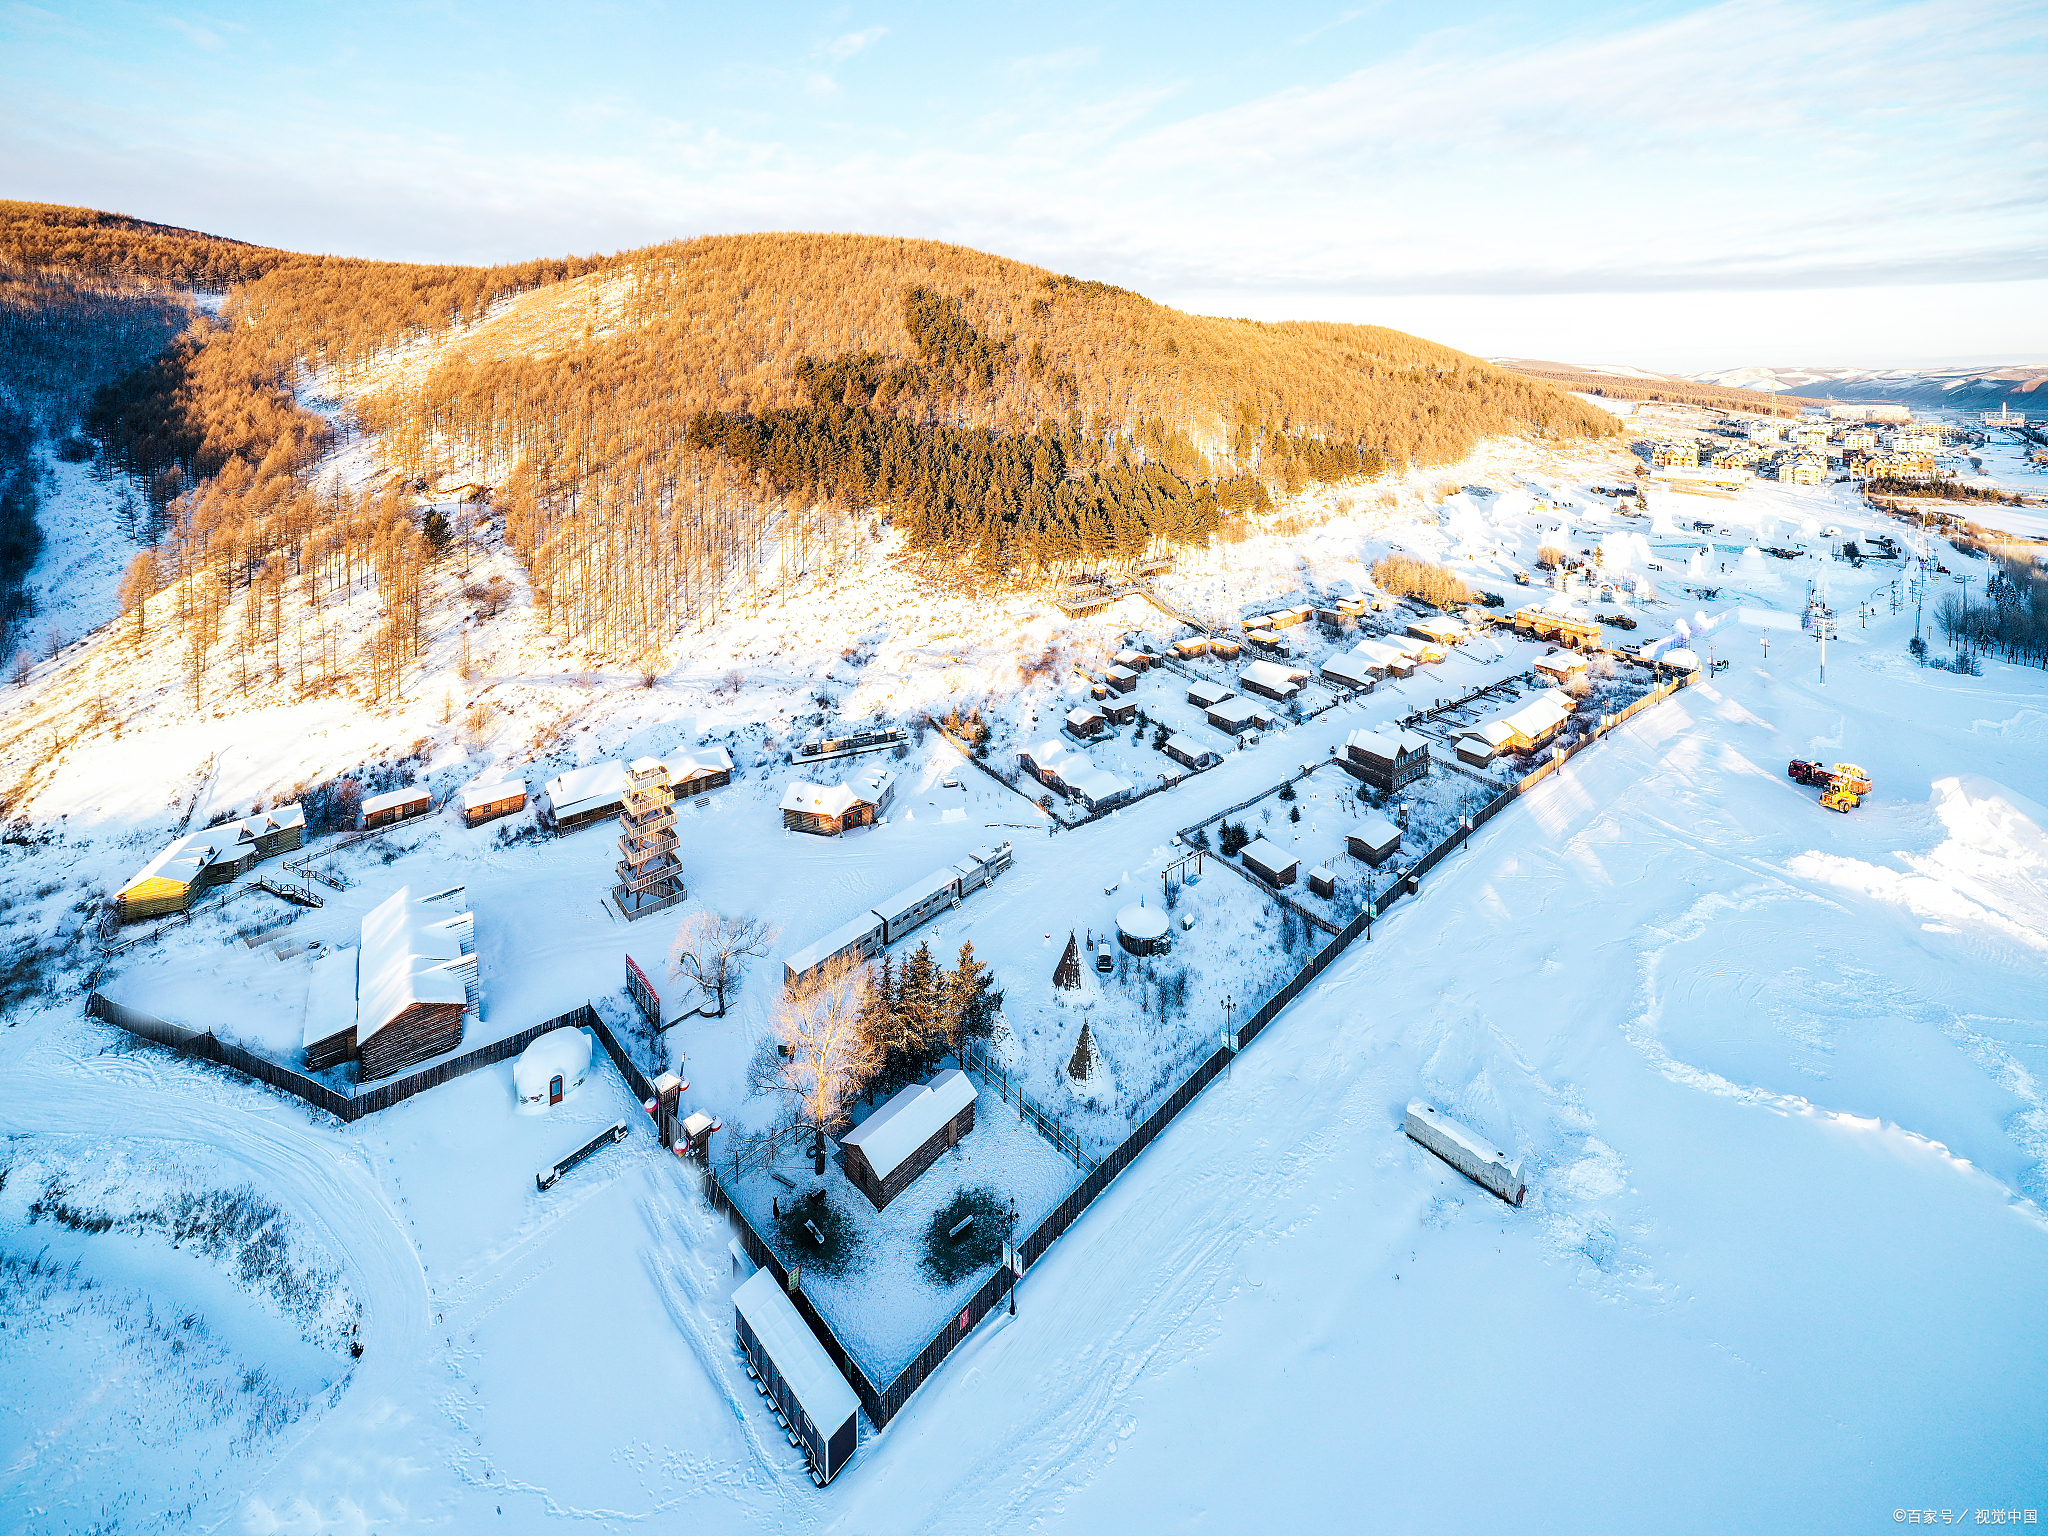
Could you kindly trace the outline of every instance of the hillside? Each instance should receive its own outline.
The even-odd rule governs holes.
[[[421,572],[441,552],[446,534],[421,518],[414,491],[461,487],[492,500],[547,626],[599,657],[628,662],[656,650],[773,567],[786,575],[832,564],[873,513],[890,517],[924,568],[979,584],[1025,582],[1203,544],[1236,518],[1305,488],[1461,459],[1486,437],[1599,438],[1613,431],[1604,415],[1562,391],[1400,332],[1361,326],[1262,323],[1184,315],[1122,290],[939,243],[856,236],[780,235],[705,238],[621,254],[488,268],[434,267],[291,255],[108,215],[14,204],[0,208],[0,254],[44,280],[81,271],[207,285],[232,274],[216,318],[203,314],[157,359],[98,390],[88,418],[104,463],[140,478],[161,515],[123,601],[132,615],[168,591],[176,641],[210,651],[246,591],[374,570],[395,674],[424,649]],[[337,427],[369,429],[353,481],[310,494]]]
[[[1735,381],[1699,380],[1631,368],[1582,365],[1527,359],[1498,358],[1491,360],[1504,369],[1528,377],[1545,380],[1575,391],[1619,399],[1668,402],[1765,415],[1797,416],[1804,407],[1823,402],[1774,391],[1737,387]]]

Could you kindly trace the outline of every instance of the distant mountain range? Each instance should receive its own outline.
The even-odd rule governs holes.
[[[1695,382],[1772,393],[1795,393],[1803,397],[1900,404],[1917,408],[1996,412],[2003,404],[2037,417],[2048,405],[2048,367],[2003,366],[1986,368],[1870,369],[1754,366],[1684,376]]]

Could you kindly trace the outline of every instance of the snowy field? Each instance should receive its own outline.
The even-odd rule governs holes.
[[[1676,634],[1733,665],[1635,719],[1485,827],[1299,999],[1028,1274],[1015,1318],[992,1316],[823,1494],[761,1409],[732,1348],[729,1238],[607,1066],[556,1112],[518,1115],[504,1064],[346,1128],[230,1075],[129,1044],[61,999],[13,1011],[0,1035],[0,1256],[7,1264],[0,1370],[36,1385],[0,1418],[9,1528],[286,1531],[663,1527],[883,1531],[1340,1528],[1721,1529],[1734,1518],[1829,1531],[1892,1524],[1894,1509],[2044,1505],[2048,1328],[2032,1278],[2047,1260],[2048,676],[1986,660],[1981,678],[1913,666],[1888,567],[1753,554],[1880,526],[1833,488],[1757,487],[1735,502],[1653,497],[1649,519],[1624,519],[1584,489],[1618,471],[1499,447],[1444,482],[1345,506],[1176,576],[1175,600],[1233,610],[1360,571],[1389,547],[1451,561],[1516,602],[1547,533],[1643,577],[1637,641]],[[57,942],[176,825],[411,750],[438,794],[479,770],[729,742],[742,771],[680,818],[692,907],[758,913],[779,931],[724,1019],[691,1018],[667,1036],[700,1104],[736,1131],[767,1121],[743,1088],[785,955],[974,845],[1012,838],[1016,867],[917,934],[945,961],[969,938],[1003,987],[1011,1070],[1104,1145],[1222,1022],[1216,994],[1262,997],[1285,971],[1278,907],[1221,870],[1181,894],[1173,964],[1192,973],[1184,1013],[1169,1021],[1133,965],[1062,999],[1050,979],[1067,932],[1100,936],[1175,856],[1173,832],[1261,794],[1249,817],[1327,863],[1355,814],[1342,774],[1315,772],[1289,805],[1266,792],[1363,729],[1524,670],[1542,647],[1482,641],[1085,828],[1048,835],[1038,814],[933,733],[905,757],[887,823],[834,840],[783,832],[776,805],[824,675],[843,715],[974,703],[1008,745],[1062,715],[1123,634],[1162,619],[1135,599],[1074,625],[1028,609],[975,616],[880,572],[837,608],[737,613],[652,691],[549,652],[516,610],[490,635],[503,720],[483,745],[442,717],[441,678],[395,717],[335,698],[226,707],[217,721],[141,705],[121,740],[56,759],[33,813],[49,841],[0,847],[8,938]],[[615,829],[520,841],[441,817],[339,856],[349,888],[285,932],[331,939],[396,886],[467,886],[493,1028],[617,999],[626,952],[659,965],[678,915],[626,926],[607,906]],[[255,1039],[282,1039],[293,957],[235,939],[286,914],[254,893],[117,960],[106,984]],[[319,1313],[140,1218],[176,1194],[249,1191],[270,1209],[294,1273],[329,1277]],[[971,1181],[1051,1204],[1072,1172],[985,1095],[970,1142],[916,1185],[902,1233]],[[1527,1159],[1528,1205],[1507,1209],[1403,1138],[1399,1117],[1419,1093]],[[1788,756],[1860,761],[1878,792],[1846,817],[1784,778]],[[1814,581],[1844,617],[1824,683],[1794,618]],[[74,1229],[28,1210],[65,1171],[117,1223]],[[542,1196],[532,1172],[619,1118],[635,1129]],[[934,1289],[864,1343],[897,1359],[955,1293]],[[1095,1106],[1061,1079],[1085,1014],[1105,1057]],[[10,718],[45,707],[88,653],[13,694]],[[1439,768],[1421,805],[1482,786]],[[204,1325],[201,1367],[170,1347]],[[878,1242],[872,1274],[911,1267]]]

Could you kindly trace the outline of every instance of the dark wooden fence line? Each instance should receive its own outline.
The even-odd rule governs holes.
[[[604,1040],[610,1035],[589,1004],[429,1068],[351,1095],[205,1031],[188,1030],[115,1002],[95,991],[88,998],[87,1013],[138,1037],[166,1046],[183,1055],[223,1065],[293,1096],[348,1123],[389,1108],[425,1090],[518,1055],[541,1034],[556,1028],[594,1025]]]

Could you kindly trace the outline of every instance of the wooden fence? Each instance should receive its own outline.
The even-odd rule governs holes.
[[[222,1065],[309,1103],[346,1123],[385,1110],[423,1091],[519,1054],[540,1035],[557,1027],[591,1026],[617,1062],[623,1059],[609,1031],[588,1004],[500,1040],[409,1075],[347,1095],[322,1082],[205,1031],[186,1029],[119,1004],[95,991],[88,998],[87,1013],[136,1036],[163,1045],[189,1057]],[[644,1075],[635,1073],[627,1079],[645,1085]],[[651,1087],[641,1090],[642,1101],[651,1096]]]

